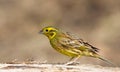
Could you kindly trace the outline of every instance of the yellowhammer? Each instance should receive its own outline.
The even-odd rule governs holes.
[[[54,49],[61,53],[70,57],[71,57],[70,61],[66,63],[67,65],[70,64],[74,63],[76,60],[82,56],[92,57],[100,59],[107,62],[108,63],[112,64],[111,62],[106,59],[102,57],[98,54],[99,49],[86,42],[85,42],[81,39],[73,37],[73,36],[68,33],[64,33],[58,29],[54,27],[50,26],[44,28],[39,32],[47,36],[50,41],[50,43]]]

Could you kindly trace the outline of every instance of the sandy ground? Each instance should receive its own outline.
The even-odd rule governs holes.
[[[0,64],[0,72],[120,72],[120,68],[118,67],[104,67],[97,65],[67,65],[69,66],[58,64]]]

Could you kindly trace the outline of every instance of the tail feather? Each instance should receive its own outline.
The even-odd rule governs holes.
[[[113,66],[117,66],[109,60],[103,57],[98,57],[99,59],[107,63],[108,64],[112,65]]]

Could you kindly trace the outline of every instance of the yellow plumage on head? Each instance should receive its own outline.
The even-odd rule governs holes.
[[[50,43],[55,50],[61,53],[70,57],[71,57],[70,61],[65,64],[70,64],[75,62],[76,60],[82,56],[92,57],[100,59],[107,62],[108,63],[112,64],[112,63],[98,54],[99,50],[99,49],[86,42],[85,42],[81,39],[73,37],[70,33],[66,32],[68,33],[65,33],[58,29],[52,26],[49,26],[44,28],[39,32],[41,33],[48,37],[48,38],[50,41]]]

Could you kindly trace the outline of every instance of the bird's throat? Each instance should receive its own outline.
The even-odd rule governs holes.
[[[53,39],[56,35],[56,34],[57,33],[53,32],[49,34],[48,37],[49,39]]]

